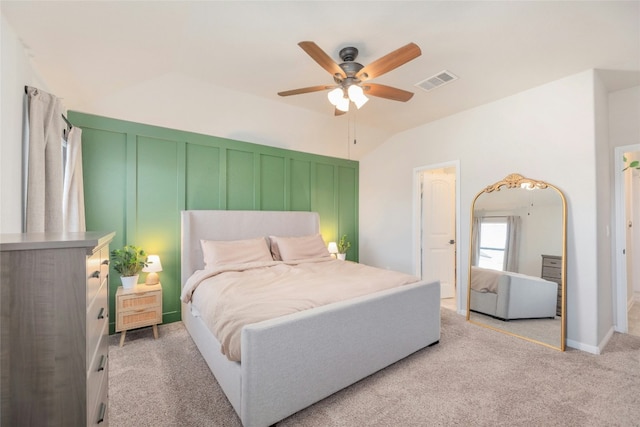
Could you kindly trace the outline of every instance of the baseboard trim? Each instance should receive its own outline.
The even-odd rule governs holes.
[[[614,329],[612,326],[607,333],[598,346],[589,345],[584,343],[579,342],[567,339],[565,344],[569,347],[579,350],[598,355],[601,354],[604,349],[612,337],[614,333]]]

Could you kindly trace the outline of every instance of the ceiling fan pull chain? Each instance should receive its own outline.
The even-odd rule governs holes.
[[[357,124],[356,120],[357,118],[357,111],[356,109],[353,113],[354,122],[353,125],[353,135],[354,139],[353,140],[353,144],[356,145],[357,143],[357,130],[356,132]]]

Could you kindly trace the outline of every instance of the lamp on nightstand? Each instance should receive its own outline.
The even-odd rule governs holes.
[[[328,246],[328,250],[332,257],[334,258],[338,257],[336,255],[338,252],[338,250],[336,242],[330,242]]]
[[[162,266],[158,255],[149,255],[147,258],[147,266],[141,271],[148,273],[147,278],[146,276],[145,284],[150,285],[154,285],[159,283],[159,279],[158,272],[162,271]]]

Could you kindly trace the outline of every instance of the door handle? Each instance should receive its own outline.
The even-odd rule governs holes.
[[[452,238],[451,241],[450,239],[448,243],[451,244],[455,244],[455,242]]]

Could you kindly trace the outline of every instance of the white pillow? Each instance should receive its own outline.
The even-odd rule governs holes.
[[[219,241],[201,240],[205,268],[210,269],[218,266],[230,264],[238,264],[263,261],[273,261],[267,242],[265,238],[260,238],[230,241]]]
[[[320,234],[312,235],[296,237],[284,237],[270,236],[271,246],[271,250],[274,260],[288,261],[292,261],[316,258],[332,258]]]

